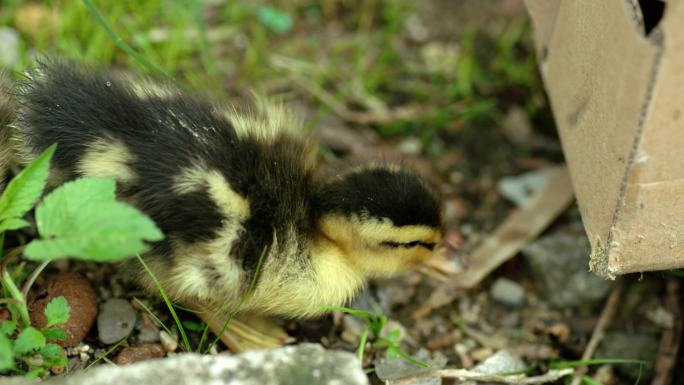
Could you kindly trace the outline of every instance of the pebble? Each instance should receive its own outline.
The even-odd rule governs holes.
[[[400,357],[392,357],[394,358],[383,357],[375,363],[375,372],[382,381],[394,381],[411,376],[415,376],[432,371],[441,369],[445,367],[448,359],[441,353],[437,352],[431,357],[429,352],[425,349],[421,349],[412,357],[418,360],[428,363],[431,366],[427,368],[412,363]]]
[[[492,299],[503,304],[515,307],[523,306],[525,302],[525,290],[516,282],[503,277],[496,280],[491,289],[491,293]]]
[[[118,365],[125,365],[137,362],[164,357],[166,353],[161,345],[157,344],[143,344],[138,346],[125,348],[115,357],[114,362]]]
[[[504,350],[502,350],[492,354],[482,362],[474,367],[472,370],[481,373],[491,374],[516,372],[524,370],[528,367],[527,366],[520,357]]]
[[[505,198],[509,200],[519,207],[525,207],[538,192],[547,185],[550,178],[553,173],[551,170],[542,169],[537,171],[528,172],[521,175],[501,178],[497,183],[497,191]]]
[[[130,303],[126,300],[122,299],[109,299],[100,306],[100,312],[97,319],[98,334],[99,340],[106,344],[112,344],[128,336],[135,327],[137,315]]]
[[[176,335],[172,336],[168,333],[165,331],[161,331],[159,334],[160,341],[162,346],[166,352],[173,352],[177,350],[178,346],[178,340]]]
[[[141,314],[141,317],[136,327],[139,329],[138,337],[138,341],[144,343],[152,343],[160,341],[160,332],[159,328],[155,325],[154,321],[146,314]]]
[[[420,155],[423,150],[423,145],[420,139],[416,137],[409,137],[404,139],[399,143],[398,148],[401,153],[405,155],[413,156]]]
[[[613,283],[598,277],[588,271],[590,248],[587,237],[582,233],[575,234],[570,232],[558,231],[545,236],[529,244],[522,249],[522,253],[529,264],[539,292],[557,308],[564,309],[571,307],[590,308],[599,301],[606,297]]]

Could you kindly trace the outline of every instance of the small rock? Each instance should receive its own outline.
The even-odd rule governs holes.
[[[584,234],[575,234],[556,232],[541,238],[524,247],[522,251],[531,268],[536,281],[540,284],[539,290],[556,308],[579,307],[590,307],[598,301],[606,297],[612,285],[612,281],[607,281],[595,276],[588,271],[588,266],[590,250],[589,242]]]
[[[438,352],[434,353],[433,357],[430,357],[430,353],[425,349],[421,349],[412,357],[418,360],[428,363],[430,367],[425,367],[414,364],[400,357],[392,357],[394,358],[383,357],[375,363],[375,373],[382,381],[395,381],[400,379],[425,373],[444,368],[447,362],[447,358],[442,353]]]
[[[505,198],[511,201],[518,207],[523,207],[527,205],[532,197],[539,191],[546,186],[553,172],[551,170],[544,169],[536,171],[528,172],[521,175],[501,178],[497,183],[497,191]]]
[[[477,372],[489,374],[503,373],[518,372],[526,369],[527,365],[523,362],[521,358],[507,351],[503,350],[495,353],[473,368],[472,370]]]
[[[201,355],[194,353],[184,353],[172,356],[162,360],[152,360],[120,367],[102,365],[89,370],[52,378],[46,382],[50,385],[118,385],[141,384],[208,385],[220,384],[227,385],[265,385],[368,385],[368,379],[354,354],[347,352],[328,350],[317,344],[301,344],[270,350],[250,351],[234,355]],[[47,383],[18,376],[18,381],[7,381],[7,384],[36,385]]]
[[[607,332],[597,350],[595,358],[615,358],[641,360],[648,362],[641,369],[639,365],[615,365],[615,371],[629,377],[634,380],[640,376],[647,379],[653,375],[653,366],[659,347],[659,337],[655,335],[641,334],[635,334],[620,332]]]
[[[514,106],[508,110],[504,119],[502,130],[509,140],[514,144],[520,146],[528,145],[533,132],[531,124],[525,111],[520,106]]]
[[[164,357],[166,353],[163,347],[158,344],[143,344],[138,346],[125,348],[115,357],[114,362],[118,365],[125,365],[138,362]]]
[[[159,342],[160,338],[160,331],[152,319],[146,314],[141,314],[140,319],[136,327],[139,331],[138,336],[138,341],[144,343],[150,343]],[[133,302],[134,309],[137,302]]]
[[[112,344],[128,336],[135,326],[137,314],[129,302],[123,299],[110,299],[103,303],[100,308],[100,312],[97,321],[99,340],[106,344]]]
[[[404,139],[399,143],[398,148],[401,153],[405,155],[415,156],[421,154],[423,149],[423,145],[420,139],[416,137],[409,137]]]
[[[342,320],[343,330],[340,337],[343,341],[350,343],[354,343],[358,342],[360,336],[363,331],[366,327],[365,322],[355,317],[348,314],[344,314]]]
[[[177,336],[172,336],[165,331],[161,331],[159,334],[160,339],[162,347],[163,347],[166,352],[174,352],[177,350],[178,346],[178,341]]]
[[[484,361],[493,355],[494,353],[493,349],[488,347],[482,347],[480,348],[474,349],[470,354],[471,358],[476,361],[479,362]]]
[[[506,305],[517,307],[524,305],[525,301],[525,290],[516,282],[506,278],[498,278],[493,285],[491,289],[491,293],[492,299]]]
[[[43,311],[51,300],[60,296],[64,296],[70,308],[70,317],[66,323],[54,326],[67,332],[68,337],[65,341],[53,341],[63,347],[75,346],[83,340],[91,328],[97,315],[97,301],[95,293],[89,281],[80,274],[72,272],[65,272],[49,276],[43,285],[37,285],[31,292],[28,299],[29,309],[32,324],[38,327],[45,327],[48,323]]]
[[[17,66],[20,60],[19,43],[20,42],[19,35],[16,30],[8,27],[0,27],[0,67],[13,68]]]

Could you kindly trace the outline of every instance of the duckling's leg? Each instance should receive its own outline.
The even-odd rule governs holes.
[[[202,311],[199,315],[204,322],[209,325],[209,329],[215,334],[220,336],[220,340],[233,352],[238,352],[255,349],[268,349],[280,347],[292,340],[282,328],[270,319],[265,317],[251,314],[240,314],[234,317],[228,324],[223,333],[221,333],[227,320],[230,315],[213,314],[208,311]]]

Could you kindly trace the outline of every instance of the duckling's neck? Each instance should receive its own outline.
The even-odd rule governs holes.
[[[311,260],[314,272],[314,280],[323,306],[328,305],[334,305],[339,306],[352,299],[355,294],[362,288],[368,278],[366,274],[359,268],[346,256],[344,251],[333,242],[326,238],[318,240],[312,251]]]

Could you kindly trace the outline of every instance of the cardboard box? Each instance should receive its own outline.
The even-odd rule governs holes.
[[[541,70],[550,100],[585,227],[592,246],[590,268],[597,274],[611,278],[624,273],[684,267],[684,0],[670,0],[665,3],[652,0],[525,0],[533,22]]]

